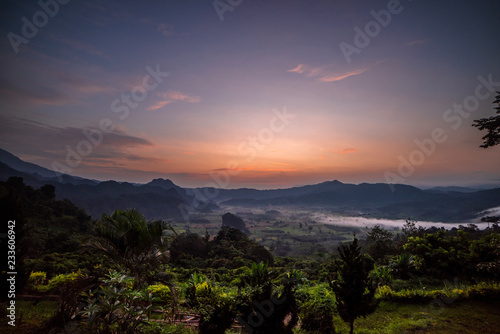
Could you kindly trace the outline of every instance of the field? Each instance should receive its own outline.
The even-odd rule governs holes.
[[[188,224],[182,219],[172,221],[171,224],[179,234],[188,230],[194,233],[203,234],[207,231],[211,235],[215,235],[222,224],[221,216],[226,212],[230,212],[243,219],[251,233],[250,238],[265,246],[275,255],[282,256],[289,256],[312,255],[319,252],[329,252],[335,250],[339,243],[352,240],[354,231],[358,236],[363,236],[369,229],[361,229],[357,227],[332,225],[321,223],[313,219],[313,211],[302,209],[293,210],[277,208],[272,210],[267,210],[255,208],[226,207],[220,211],[207,214],[191,214]]]

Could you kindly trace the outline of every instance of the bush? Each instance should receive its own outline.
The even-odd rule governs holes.
[[[396,292],[386,285],[382,286],[377,289],[376,297],[379,299],[383,299],[404,302],[426,302],[441,298],[444,300],[471,299],[500,299],[500,283],[486,283],[484,282],[469,286],[447,286],[442,289],[426,290],[425,288],[415,289],[408,289]]]
[[[144,293],[130,288],[132,278],[117,272],[110,272],[107,278],[103,280],[99,288],[84,294],[85,300],[84,299],[85,306],[80,313],[84,321],[82,323],[84,329],[91,333],[107,333],[111,334],[128,333],[133,334],[142,333],[143,328],[149,324],[149,320],[151,316],[154,299],[151,294]]]
[[[301,321],[301,328],[309,332],[318,333],[335,333],[332,316],[335,312],[335,303],[336,303],[334,294],[328,289],[326,285],[323,284],[312,287],[299,289],[297,292],[297,297],[299,309],[299,314]]]
[[[40,287],[40,291],[45,292],[56,292],[67,283],[71,283],[78,279],[79,278],[81,278],[85,276],[79,269],[77,272],[74,272],[66,274],[61,274],[56,276],[49,280],[48,284],[46,286],[42,286]]]
[[[147,292],[152,294],[152,296],[158,298],[167,303],[172,301],[172,293],[171,289],[167,286],[162,284],[157,284],[155,285],[150,285],[146,290]]]
[[[38,291],[40,287],[44,285],[46,282],[46,272],[31,272],[30,276],[29,276],[27,284],[27,288],[30,290]]]

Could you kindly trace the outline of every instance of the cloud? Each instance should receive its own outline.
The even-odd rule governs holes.
[[[347,154],[356,152],[357,150],[353,148],[347,148],[342,150],[338,153],[343,154]]]
[[[161,33],[162,35],[167,36],[171,36],[175,34],[173,25],[162,23],[157,25],[157,31]]]
[[[332,69],[333,65],[329,65],[320,67],[312,67],[308,65],[304,64],[300,64],[286,72],[295,73],[304,75],[309,78],[313,77],[317,78],[320,82],[333,82],[342,80],[352,76],[358,75],[363,73],[371,69],[371,67],[365,67],[350,71],[347,72],[343,71],[336,71]]]
[[[201,97],[197,96],[191,96],[186,94],[179,91],[169,90],[168,92],[156,94],[163,99],[147,109],[150,110],[156,110],[160,109],[166,105],[172,103],[177,102],[194,103],[198,103],[201,101]]]
[[[112,163],[116,163],[116,159],[125,159],[133,161],[150,159],[127,153],[129,149],[137,147],[151,147],[155,145],[152,142],[145,138],[134,136],[123,131],[117,130],[111,133],[98,135],[96,129],[69,126],[65,127],[55,126],[36,121],[15,117],[0,116],[0,131],[2,134],[2,146],[24,154],[38,157],[45,159],[63,160],[66,156],[68,146],[74,150],[85,141],[88,142],[90,136],[94,142],[99,142],[99,145],[93,143],[92,153],[85,157],[85,162],[100,164],[104,162]],[[30,143],[29,147],[24,143]]]
[[[300,63],[297,67],[289,70],[286,72],[291,72],[300,73],[300,74],[304,73],[305,69],[305,65],[301,64]]]
[[[342,80],[352,76],[358,75],[363,73],[369,70],[371,68],[364,68],[341,74],[326,75],[318,79],[322,82],[333,82]]]

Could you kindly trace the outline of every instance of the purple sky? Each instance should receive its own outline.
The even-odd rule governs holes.
[[[3,1],[1,5],[0,146],[25,160],[74,175],[102,180],[145,182],[158,177],[168,178],[182,186],[203,186],[273,188],[308,184],[337,179],[343,182],[395,182],[423,186],[446,185],[500,185],[500,147],[480,149],[482,133],[471,126],[472,120],[493,115],[494,90],[500,90],[500,1],[319,1],[254,1],[247,0],[195,1],[41,1],[45,9],[36,1]]]

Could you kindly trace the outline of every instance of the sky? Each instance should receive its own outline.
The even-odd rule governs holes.
[[[291,187],[333,180],[349,183],[401,183],[424,187],[443,185],[479,186],[486,185],[500,186],[500,146],[481,149],[483,133],[471,126],[473,120],[494,115],[495,90],[500,91],[500,3],[496,0],[462,1],[401,0],[367,1],[303,0],[254,0],[110,1],[26,0],[0,3],[0,147],[25,160],[62,173],[93,179],[145,183],[161,176],[183,187],[257,188],[262,189]]]

